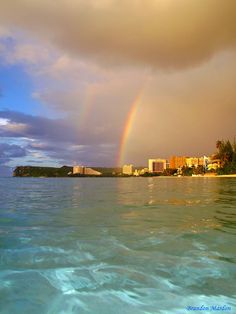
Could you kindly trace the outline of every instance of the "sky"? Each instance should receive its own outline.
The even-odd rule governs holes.
[[[228,139],[233,140],[236,136],[236,87],[236,0],[230,0],[92,0],[0,0],[0,175],[7,175],[18,165],[62,166],[79,164],[89,166],[120,166],[125,163],[146,166],[148,158],[167,158],[172,155],[192,156],[211,155],[215,150],[215,144],[218,139]]]

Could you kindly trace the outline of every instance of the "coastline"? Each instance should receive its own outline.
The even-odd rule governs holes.
[[[117,176],[104,176],[106,175],[100,176],[88,176],[90,175],[84,176],[12,176],[12,178],[37,178],[42,179],[53,178],[57,179],[66,178],[70,179],[83,178],[173,178],[177,179],[186,178],[236,178],[236,174],[230,174],[226,175],[210,175],[190,176]]]
[[[236,174],[229,174],[227,175],[218,175],[215,177],[236,177]]]

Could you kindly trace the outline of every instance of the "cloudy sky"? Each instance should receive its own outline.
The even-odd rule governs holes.
[[[168,157],[173,154],[198,156],[214,152],[216,139],[233,139],[236,135],[236,0],[230,0],[39,0],[0,0],[0,169],[2,174],[17,165],[45,165],[52,166],[80,164],[94,166],[114,166],[127,162],[131,162],[136,165],[146,165],[148,158]]]

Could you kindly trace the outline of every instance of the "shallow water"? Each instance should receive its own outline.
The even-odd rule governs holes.
[[[52,179],[10,178],[0,180],[0,314],[25,313],[56,313],[99,313],[103,314],[146,313],[236,313],[236,178],[96,178]],[[217,311],[211,306],[227,306],[228,310]],[[197,307],[205,306],[205,310],[193,311],[190,306]]]

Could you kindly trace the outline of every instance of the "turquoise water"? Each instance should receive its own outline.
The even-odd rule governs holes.
[[[81,313],[121,314],[128,313],[179,313],[236,313],[236,178],[96,178],[52,179],[10,178],[0,180],[0,313],[44,314]],[[215,310],[214,306],[225,306],[227,310]],[[195,310],[203,305],[204,310]]]

